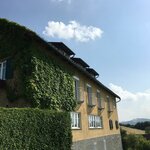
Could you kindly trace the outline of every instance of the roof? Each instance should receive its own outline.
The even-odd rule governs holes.
[[[96,77],[100,76],[99,75],[93,68],[87,68],[86,70],[91,74],[95,76]]]
[[[63,52],[69,56],[74,55],[75,55],[75,53],[63,43],[61,42],[47,42],[50,43],[53,45],[59,50]]]
[[[84,61],[80,58],[76,58],[72,57],[71,59],[75,62],[79,64],[83,67],[85,68],[90,66]]]

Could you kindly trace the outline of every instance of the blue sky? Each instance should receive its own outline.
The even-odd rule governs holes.
[[[150,64],[150,8],[150,0],[125,0],[127,1],[119,0],[66,0],[28,0],[24,1],[16,0],[11,1],[7,0],[0,0],[0,17],[9,19],[27,27],[34,31],[47,41],[62,41],[75,52],[77,57],[81,57],[83,59],[100,74],[99,80],[114,91],[121,96],[122,100],[118,105],[119,113],[119,118],[121,121],[139,117],[143,117],[150,118]],[[46,30],[45,27],[50,31],[48,27],[48,21],[52,31],[46,35],[42,32]],[[85,36],[85,30],[90,32]],[[74,29],[75,33],[72,33],[72,29]],[[66,34],[63,33],[65,28]]]

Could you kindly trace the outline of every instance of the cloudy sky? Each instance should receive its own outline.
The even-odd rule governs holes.
[[[120,96],[122,100],[118,105],[120,121],[141,117],[150,118],[150,8],[150,0],[74,0],[27,0],[23,1],[19,0],[0,0],[0,17],[9,19],[27,27],[34,31],[47,41],[62,41],[74,51],[77,57],[81,57],[83,59],[100,74],[99,80]]]

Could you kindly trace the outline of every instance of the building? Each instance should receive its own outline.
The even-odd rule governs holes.
[[[99,74],[85,62],[80,58],[75,58],[75,53],[62,42],[47,42],[42,39],[33,32],[17,24],[0,18],[0,96],[0,107],[35,107],[69,111],[71,112],[72,125],[73,143],[72,149],[79,150],[120,150],[122,149],[119,126],[118,122],[117,107],[116,103],[120,101],[120,97],[105,86],[101,82],[97,80]]]

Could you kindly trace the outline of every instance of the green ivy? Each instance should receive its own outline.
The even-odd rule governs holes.
[[[73,75],[59,63],[53,58],[47,56],[45,51],[49,51],[51,54],[50,47],[48,47],[46,42],[39,37],[33,32],[15,23],[10,22],[4,19],[0,19],[0,55],[1,53],[0,59],[7,57],[11,55],[13,62],[13,69],[18,71],[18,80],[20,85],[16,85],[17,92],[15,93],[13,87],[11,93],[10,86],[8,93],[13,95],[7,97],[19,97],[17,98],[23,97],[32,104],[32,107],[44,108],[48,108],[54,110],[61,110],[70,111],[74,110],[75,106],[76,106],[76,102],[74,98],[74,89]],[[11,84],[7,84],[8,87]]]
[[[71,130],[70,126],[71,128],[70,114],[65,112],[53,112],[49,110],[33,109],[29,108],[23,109],[17,109],[11,108],[13,109],[0,108],[0,149],[3,150],[71,150],[72,139]]]

